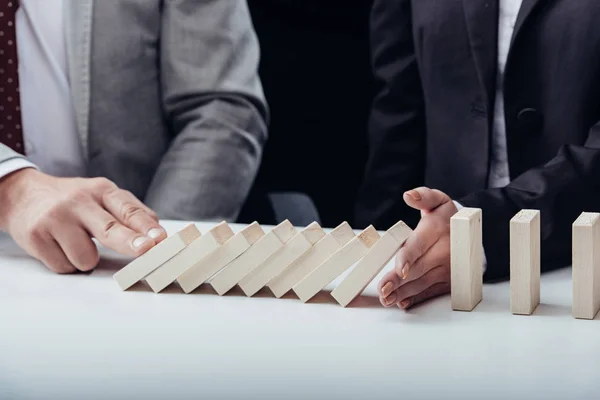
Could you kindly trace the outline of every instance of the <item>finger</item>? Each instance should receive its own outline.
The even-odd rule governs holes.
[[[82,205],[75,210],[76,215],[85,229],[105,247],[123,255],[134,257],[138,257],[146,252],[157,243],[151,238],[133,230],[122,224],[112,215],[96,203],[90,203],[85,205]]]
[[[76,272],[77,270],[70,262],[56,241],[49,236],[46,239],[39,236],[35,236],[32,240],[31,244],[32,248],[31,252],[32,256],[42,262],[47,268],[56,273],[61,274],[66,274]]]
[[[155,243],[159,243],[167,237],[166,231],[160,225],[153,215],[149,214],[148,209],[145,205],[129,192],[118,189],[106,191],[103,197],[103,204],[107,211],[115,217],[120,223],[137,232],[147,236],[153,239]]]
[[[452,200],[444,193],[438,190],[425,187],[420,187],[415,189],[405,192],[403,197],[407,205],[418,210],[430,212],[434,210],[438,207]]]
[[[414,263],[409,269],[406,277],[402,279],[396,271],[392,271],[385,276],[384,279],[389,279],[387,287],[382,287],[380,291],[380,301],[384,306],[389,307],[393,306],[400,300],[396,292],[398,288],[411,282],[422,278],[423,276],[436,267],[447,263],[449,255],[449,247],[445,244],[446,240],[438,242],[427,252]]]
[[[405,279],[412,265],[421,257],[438,241],[442,234],[442,230],[438,220],[431,218],[422,218],[417,226],[399,250],[396,259],[396,270],[399,276]]]
[[[407,309],[421,303],[425,301],[439,296],[444,295],[450,292],[450,282],[442,282],[433,285],[426,289],[420,293],[412,297],[405,299],[398,303],[399,308]]]
[[[450,245],[448,236],[442,236],[433,246],[429,248],[427,252],[417,259],[410,267],[406,273],[406,277],[404,277],[400,283],[400,286],[421,278],[429,271],[437,266],[442,265],[449,264],[450,260]]]
[[[115,191],[120,191],[124,192],[125,196],[131,197],[133,202],[138,202],[140,207],[145,210],[148,215],[157,221],[159,220],[158,215],[151,209],[142,202],[137,199],[132,193],[128,191],[120,190],[116,184],[110,180],[102,177],[98,177],[96,178],[90,178],[85,180],[88,185],[88,190],[98,201],[102,202],[103,196],[107,193]]]
[[[395,265],[394,270],[385,275],[378,285],[381,297],[386,298],[402,285],[402,281],[407,278],[412,265],[424,254],[431,248],[437,239],[434,235],[427,232],[432,230],[429,226],[433,223],[430,220],[422,219],[417,227],[402,246],[396,255],[395,260]],[[388,305],[386,301],[383,305]]]
[[[91,239],[89,234],[84,230],[82,226],[77,223],[57,223],[52,227],[50,232],[71,264],[77,269],[81,271],[89,271],[95,268],[98,264],[99,260],[99,256],[97,248]]]
[[[126,197],[130,198],[130,200],[134,203],[135,203],[140,207],[153,219],[158,222],[159,218],[155,211],[153,210],[141,201],[134,195],[130,192],[125,190],[122,190],[122,191]]]
[[[402,284],[402,280],[407,278],[413,264],[435,244],[441,235],[442,232],[438,225],[437,221],[431,218],[422,218],[418,225],[409,237],[404,243],[396,255],[394,273],[387,273],[379,284],[380,290],[380,295],[385,298]]]
[[[395,297],[391,296],[400,285],[402,280],[401,279],[396,272],[396,270],[393,270],[384,275],[384,276],[378,284],[379,298],[382,305],[388,307],[393,306],[397,301]]]
[[[435,284],[439,283],[450,282],[450,268],[447,266],[438,266],[425,273],[421,278],[400,286],[395,292],[390,295],[391,298],[393,295],[397,303],[399,303],[424,291]]]

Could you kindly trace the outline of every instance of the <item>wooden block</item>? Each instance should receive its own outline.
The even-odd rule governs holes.
[[[572,314],[574,318],[583,319],[594,319],[600,308],[600,213],[587,213],[583,212],[573,224],[572,229],[572,288],[573,292]]]
[[[472,311],[482,299],[483,269],[482,226],[481,220],[482,216],[482,209],[468,208],[463,208],[451,218],[451,301],[452,309],[458,311]]]
[[[274,294],[278,299],[286,294],[297,283],[335,253],[338,250],[356,236],[348,222],[344,222],[324,237],[280,274],[270,281],[267,286]]]
[[[400,221],[383,234],[379,240],[371,247],[367,253],[358,263],[355,267],[331,293],[332,297],[341,305],[345,307],[363,292],[364,290],[382,270],[389,262],[410,235],[412,231],[404,222]]]
[[[177,281],[185,293],[190,293],[227,265],[246,251],[264,235],[264,232],[257,222],[254,222],[228,240],[216,250],[201,260],[191,268],[186,271],[177,278]]]
[[[194,224],[190,224],[175,234],[165,239],[160,243],[124,267],[113,275],[113,277],[122,290],[126,290],[144,278],[184,249],[188,245],[200,236],[200,232]]]
[[[510,220],[510,296],[511,310],[513,314],[531,315],[540,302],[540,212],[536,210],[522,210]]]
[[[182,274],[189,269],[193,267],[209,254],[214,251],[235,234],[226,222],[221,222],[211,229],[205,234],[196,239],[183,250],[149,275],[145,279],[154,292],[158,293],[171,284]]]
[[[271,280],[282,272],[307,251],[317,242],[326,235],[318,223],[314,222],[305,228],[288,241],[282,248],[277,251],[263,263],[253,270],[240,281],[239,285],[247,296],[252,296],[261,289]]]
[[[373,226],[369,226],[362,232],[337,251],[331,257],[321,264],[297,284],[293,288],[294,291],[303,302],[308,301],[366,254],[369,249],[378,241],[379,235]]]
[[[286,243],[296,234],[296,230],[290,221],[286,220],[275,227],[238,258],[233,261],[217,274],[209,283],[219,295],[223,295],[230,290],[249,273],[263,263]]]

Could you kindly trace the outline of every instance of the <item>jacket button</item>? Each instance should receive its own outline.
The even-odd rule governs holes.
[[[524,133],[535,134],[539,133],[541,130],[543,121],[542,116],[536,109],[530,108],[526,108],[521,110],[518,114],[517,118],[520,125],[524,131]]]

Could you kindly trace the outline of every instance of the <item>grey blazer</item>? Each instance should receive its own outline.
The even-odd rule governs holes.
[[[245,0],[66,0],[65,5],[70,81],[78,129],[90,177],[104,176],[135,195],[157,212],[161,218],[192,220],[235,220],[254,180],[267,136],[268,111],[258,74],[259,48]],[[21,156],[0,143],[0,162]]]

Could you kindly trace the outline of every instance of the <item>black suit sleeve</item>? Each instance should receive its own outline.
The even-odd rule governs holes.
[[[385,229],[400,219],[413,226],[418,220],[419,214],[405,205],[402,196],[405,191],[422,185],[424,178],[425,127],[423,97],[416,56],[414,50],[410,0],[375,0],[371,14],[371,39],[372,63],[376,84],[376,94],[369,121],[369,157],[363,183],[358,196],[355,224],[364,227],[371,223],[379,229]]]
[[[544,165],[528,170],[512,181],[507,187],[476,192],[458,200],[463,206],[481,208],[483,212],[483,241],[488,263],[486,273],[486,280],[494,280],[509,277],[509,221],[520,209],[538,209],[541,214],[541,255],[542,269],[546,270],[570,265],[572,246],[572,224],[582,212],[598,212],[600,208],[600,121],[590,131],[584,146],[566,145],[561,148],[557,156]]]

